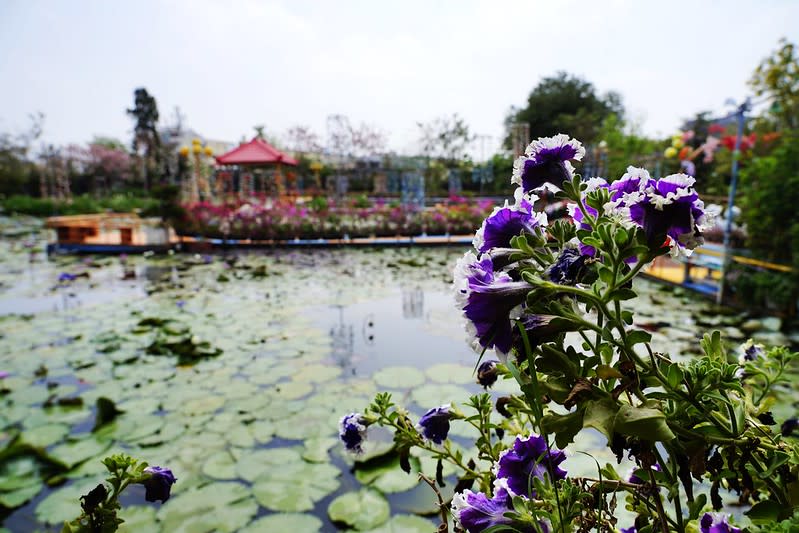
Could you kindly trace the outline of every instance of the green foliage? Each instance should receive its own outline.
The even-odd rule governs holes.
[[[780,47],[769,57],[763,60],[756,69],[749,83],[758,96],[768,95],[772,100],[772,105],[768,112],[778,127],[790,129],[799,129],[799,58],[794,44],[783,38],[779,42]]]
[[[515,121],[530,124],[530,135],[532,139],[568,131],[588,144],[598,141],[603,121],[612,114],[623,118],[624,111],[620,95],[614,92],[610,92],[604,95],[598,95],[592,83],[562,71],[551,77],[544,78],[531,92],[524,108],[512,108],[505,121],[508,128]]]
[[[58,201],[53,199],[28,196],[16,195],[0,199],[0,205],[7,214],[21,214],[44,217],[50,216],[100,213],[108,211],[115,212],[130,212],[139,211],[144,216],[159,214],[159,200],[154,198],[133,196],[125,194],[117,194],[104,198],[96,198],[86,195],[74,197],[71,202]]]

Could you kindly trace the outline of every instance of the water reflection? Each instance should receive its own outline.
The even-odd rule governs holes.
[[[402,302],[403,318],[408,319],[413,319],[422,318],[424,313],[424,292],[420,286],[416,286],[412,288],[404,287],[402,289]]]

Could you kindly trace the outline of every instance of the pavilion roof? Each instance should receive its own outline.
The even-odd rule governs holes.
[[[255,137],[250,141],[239,146],[215,158],[218,164],[223,165],[257,165],[282,164],[296,166],[298,163],[295,159],[280,151],[261,138]]]

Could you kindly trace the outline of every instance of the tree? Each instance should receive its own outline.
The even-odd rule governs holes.
[[[329,115],[327,120],[328,138],[328,148],[335,154],[346,156],[362,157],[379,154],[385,151],[386,139],[385,133],[375,127],[363,122],[356,126],[345,115]]]
[[[763,60],[756,69],[749,83],[754,90],[757,96],[769,96],[772,100],[772,106],[769,113],[779,128],[795,129],[799,128],[799,58],[797,54],[795,45],[784,38],[780,40],[780,48],[769,57]]]
[[[562,133],[566,133],[586,144],[590,144],[597,140],[604,120],[613,113],[620,119],[624,119],[624,110],[620,94],[611,92],[598,96],[592,83],[562,71],[553,76],[545,78],[537,85],[529,95],[526,108],[511,108],[504,122],[508,133],[505,145],[510,148],[510,130],[513,123],[521,122],[529,124],[531,139]]]
[[[155,98],[149,94],[145,88],[139,88],[134,91],[134,107],[126,111],[135,121],[132,147],[133,153],[142,160],[141,174],[144,181],[145,190],[149,189],[152,179],[160,173],[162,160],[161,153],[161,143],[157,128],[159,115]]]
[[[310,127],[302,125],[297,125],[288,129],[285,135],[285,143],[288,148],[296,152],[309,153],[317,153],[322,151],[322,145],[319,136]]]
[[[416,123],[420,131],[420,137],[419,141],[423,154],[429,157],[439,159],[453,164],[466,157],[468,149],[475,138],[464,119],[456,113],[451,116],[441,116],[427,123],[420,122]]]
[[[30,153],[36,140],[40,138],[43,131],[44,116],[41,112],[29,115],[30,123],[28,129],[15,135],[10,133],[0,133],[0,195],[29,194],[42,187],[34,187],[31,181],[35,174],[40,174],[31,160]]]

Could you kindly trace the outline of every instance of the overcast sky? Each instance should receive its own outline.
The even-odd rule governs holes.
[[[124,110],[132,105],[134,88],[144,86],[156,97],[162,119],[169,119],[177,105],[187,117],[187,125],[207,137],[232,141],[253,135],[253,125],[264,124],[268,135],[279,135],[296,123],[310,126],[324,137],[327,115],[338,113],[378,126],[388,133],[391,149],[412,151],[417,134],[415,123],[458,112],[476,133],[500,139],[503,118],[511,105],[522,105],[537,81],[562,69],[593,81],[598,91],[619,90],[629,113],[648,134],[670,135],[683,119],[701,110],[725,111],[724,100],[747,95],[746,82],[757,64],[775,48],[782,35],[794,41],[799,37],[799,1],[667,1],[622,0],[556,1],[376,0],[350,1],[186,0],[166,1],[0,0],[0,132],[24,129],[28,113],[41,110],[46,115],[45,138],[53,143],[86,142],[96,135],[108,135],[129,142],[132,123]]]

